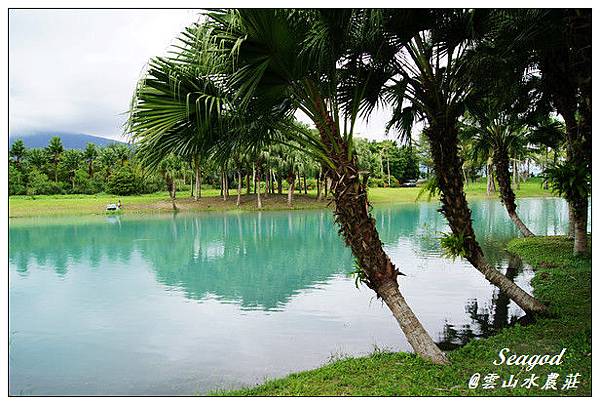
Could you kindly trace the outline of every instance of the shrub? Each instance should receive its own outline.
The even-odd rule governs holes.
[[[144,192],[143,180],[137,176],[129,167],[124,167],[112,174],[108,180],[106,191],[111,194],[123,196],[128,195],[140,194]]]

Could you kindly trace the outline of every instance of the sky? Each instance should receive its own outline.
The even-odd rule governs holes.
[[[199,16],[199,10],[14,10],[9,10],[9,126],[11,136],[41,131],[75,132],[123,140],[123,126],[135,86],[143,71],[146,63],[151,57],[165,54],[173,40],[184,28],[197,20]],[[355,131],[355,135],[372,139],[385,139],[385,124],[388,111],[376,111],[367,122],[358,122]]]

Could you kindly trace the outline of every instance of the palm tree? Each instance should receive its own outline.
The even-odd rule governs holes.
[[[515,59],[519,58],[521,62],[517,65],[524,73],[533,70],[538,71],[541,78],[541,90],[564,120],[566,129],[567,159],[571,174],[576,175],[575,182],[569,181],[573,188],[572,192],[567,193],[566,197],[572,209],[575,226],[574,254],[587,254],[587,220],[589,189],[588,180],[591,170],[592,159],[591,150],[591,107],[592,95],[591,88],[592,16],[591,9],[533,9],[531,10],[496,10],[491,12],[492,38],[499,50]]]
[[[82,153],[78,150],[72,149],[64,152],[63,157],[61,162],[61,166],[67,174],[68,180],[71,182],[72,190],[73,192],[75,188],[75,173],[80,167],[83,158]]]
[[[27,164],[42,171],[48,162],[48,155],[46,150],[38,148],[33,148],[28,151],[26,159]]]
[[[473,155],[481,157],[486,160],[491,158],[500,190],[500,198],[514,224],[525,237],[535,236],[522,221],[516,211],[515,195],[511,187],[510,174],[510,161],[509,157],[518,155],[526,144],[526,130],[525,126],[511,117],[495,108],[494,102],[490,100],[480,100],[479,104],[470,108],[471,115],[464,122],[463,131],[471,136],[473,143]],[[513,178],[518,177],[518,171],[513,169]]]
[[[165,158],[161,160],[157,168],[159,172],[165,181],[169,194],[172,204],[173,210],[177,211],[176,201],[177,179],[181,173],[183,168],[183,161],[173,154],[168,154]]]
[[[101,149],[98,155],[98,160],[104,170],[105,174],[107,178],[111,176],[113,169],[117,162],[118,158],[113,148],[106,147]]]
[[[90,178],[93,177],[94,171],[94,163],[98,156],[98,151],[95,144],[91,143],[87,143],[86,147],[83,153],[83,158],[88,168],[88,175]]]
[[[459,10],[395,10],[384,12],[382,30],[378,40],[386,50],[380,57],[372,55],[365,69],[376,72],[384,77],[368,92],[371,110],[382,99],[390,103],[394,109],[388,129],[395,128],[400,134],[408,137],[416,120],[424,121],[426,125],[423,132],[429,142],[436,176],[436,185],[440,192],[441,210],[449,223],[453,235],[444,244],[452,255],[463,256],[490,282],[498,287],[528,313],[546,312],[546,307],[488,263],[478,242],[472,224],[471,214],[464,191],[464,181],[461,171],[463,164],[459,154],[458,122],[465,109],[465,100],[472,89],[469,64],[466,55],[469,49],[473,22],[477,17],[473,11]],[[408,28],[413,28],[413,32],[407,33]],[[385,85],[389,80],[392,85]]]
[[[60,138],[55,136],[50,139],[49,144],[46,149],[47,154],[49,157],[54,169],[54,181],[57,182],[58,180],[58,168],[64,149],[62,142]]]
[[[356,258],[361,278],[389,307],[416,353],[437,363],[447,363],[446,357],[429,336],[400,293],[397,278],[400,273],[383,249],[374,221],[370,214],[366,190],[360,182],[352,142],[355,122],[358,115],[361,97],[370,77],[365,77],[356,82],[352,76],[353,66],[345,64],[345,57],[357,42],[369,37],[370,13],[357,10],[258,10],[242,9],[209,12],[205,24],[193,26],[186,31],[191,39],[177,57],[180,64],[187,60],[197,72],[198,61],[213,69],[196,76],[187,84],[185,74],[175,78],[155,71],[142,82],[138,94],[138,102],[134,104],[130,129],[141,138],[163,139],[152,144],[158,150],[172,144],[184,149],[190,142],[191,132],[173,130],[173,122],[181,123],[180,128],[195,127],[202,122],[218,123],[223,117],[242,112],[271,131],[242,130],[229,132],[218,131],[227,141],[254,144],[262,142],[267,145],[295,141],[326,166],[335,202],[334,214],[342,236]],[[182,96],[173,98],[171,92],[168,97],[144,108],[144,98],[174,85]],[[304,112],[317,127],[317,134],[294,125],[291,118],[297,110]],[[213,112],[217,113],[214,121],[203,119]],[[172,139],[180,133],[182,139],[170,142],[166,136]],[[214,85],[220,86],[220,91],[214,91]],[[211,102],[196,102],[197,98]]]
[[[27,150],[22,139],[17,139],[12,145],[9,151],[9,156],[18,168],[21,164],[24,159],[25,159],[27,154]]]

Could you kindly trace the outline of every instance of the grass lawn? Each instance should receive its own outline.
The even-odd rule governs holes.
[[[425,396],[442,395],[565,395],[590,396],[591,390],[591,259],[572,257],[572,242],[564,237],[534,237],[513,240],[508,246],[508,250],[519,255],[538,270],[532,282],[535,296],[550,305],[551,316],[537,321],[527,326],[512,326],[489,338],[473,341],[461,348],[449,352],[450,366],[437,366],[423,360],[412,354],[378,352],[366,357],[344,359],[330,363],[318,369],[294,374],[284,378],[270,381],[256,387],[234,391],[215,393],[221,395],[250,395],[254,396],[299,395]],[[498,350],[508,348],[519,354],[542,354],[559,353],[563,347],[567,349],[561,365],[539,365],[529,372],[519,366],[496,366],[492,362],[498,359]],[[561,390],[567,374],[580,373],[580,382],[575,389]],[[483,377],[493,372],[500,376],[495,389],[482,389]],[[549,373],[558,373],[557,390],[541,390]],[[468,389],[468,382],[473,373],[480,373],[482,379],[477,389]],[[527,389],[520,385],[533,373],[540,378],[533,381],[540,386]],[[509,380],[511,373],[518,381],[517,388],[500,388],[503,380]]]
[[[83,195],[27,196],[10,196],[9,201],[9,217],[13,218],[20,217],[103,214],[106,205],[121,200],[125,213],[142,213],[171,211],[172,207],[167,191],[137,196],[116,196],[104,194],[92,195]],[[202,197],[198,202],[189,197],[189,191],[178,192],[177,207],[182,210],[214,211],[225,210],[256,210],[256,197],[252,195],[243,195],[241,207],[236,207],[236,190],[231,190],[231,198],[227,201],[223,201],[219,196],[219,189],[207,189],[202,191]],[[421,188],[373,188],[369,190],[370,201],[374,204],[414,203]],[[310,191],[307,195],[295,193],[293,208],[298,209],[323,208],[327,206],[327,201],[315,201],[316,191]],[[520,190],[516,190],[517,197],[527,197],[550,196],[550,192],[542,188],[539,179],[532,179],[528,182],[522,184]],[[263,210],[277,210],[288,209],[286,200],[287,196],[283,195],[270,195],[263,199]],[[497,198],[497,195],[488,196],[486,192],[486,186],[484,182],[477,182],[466,185],[467,198]],[[427,196],[423,196],[423,200],[427,200]]]

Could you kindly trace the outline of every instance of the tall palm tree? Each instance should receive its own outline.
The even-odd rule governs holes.
[[[11,146],[9,152],[9,156],[14,163],[19,167],[24,159],[25,159],[27,154],[27,150],[24,143],[22,139],[17,139]]]
[[[517,65],[524,71],[537,70],[541,78],[541,89],[564,120],[566,129],[567,157],[566,168],[574,178],[568,182],[573,190],[565,196],[572,209],[575,225],[574,254],[587,254],[587,220],[589,188],[588,180],[591,173],[592,158],[591,151],[591,109],[592,95],[591,88],[592,16],[591,9],[532,9],[530,10],[491,10],[492,39],[504,55],[518,56],[522,62]]]
[[[345,63],[345,57],[355,44],[369,37],[370,13],[358,10],[260,10],[243,9],[208,12],[205,25],[191,27],[187,32],[194,38],[204,38],[184,48],[176,60],[196,65],[199,60],[213,70],[201,75],[195,75],[192,84],[183,79],[173,81],[173,77],[155,72],[143,82],[138,90],[138,101],[133,108],[131,129],[139,137],[167,140],[181,134],[181,139],[170,143],[182,149],[190,142],[190,132],[173,130],[172,121],[181,122],[181,127],[196,126],[206,115],[205,102],[196,103],[195,99],[207,97],[225,102],[209,110],[226,117],[236,112],[251,116],[263,126],[270,127],[271,131],[220,131],[221,136],[228,141],[254,144],[261,142],[267,144],[296,142],[316,157],[327,169],[327,175],[332,181],[332,190],[335,202],[334,214],[342,236],[354,255],[366,285],[375,291],[389,307],[416,353],[437,363],[447,363],[446,357],[429,336],[399,291],[397,278],[400,273],[383,249],[374,221],[369,212],[369,204],[365,187],[361,184],[353,148],[353,134],[362,95],[370,78],[364,77],[357,81],[350,74],[355,68]],[[295,127],[291,118],[297,110],[304,112],[317,127],[318,133]],[[173,98],[173,94],[144,107],[143,98],[174,85],[182,96]],[[219,94],[228,96],[218,98],[209,84],[220,86]],[[160,150],[162,142],[155,142],[153,146]],[[145,90],[150,82],[152,90]]]
[[[57,182],[58,180],[58,167],[61,160],[62,155],[64,151],[64,147],[60,138],[56,136],[51,138],[47,147],[46,146],[46,151],[48,155],[53,166],[54,172],[54,181]]]
[[[380,73],[382,80],[368,92],[369,108],[374,108],[382,98],[393,106],[393,115],[388,127],[397,129],[401,135],[408,136],[416,119],[425,122],[424,134],[430,145],[437,186],[440,192],[441,210],[450,225],[452,237],[443,244],[450,249],[450,254],[463,256],[490,282],[498,287],[528,313],[538,313],[547,311],[545,306],[506,277],[487,261],[477,240],[472,224],[471,214],[464,191],[464,181],[461,171],[463,164],[459,154],[458,122],[465,110],[465,100],[472,89],[469,64],[466,55],[470,47],[473,23],[477,17],[472,10],[394,10],[384,12],[382,28],[378,41],[385,50],[379,58],[372,54],[365,68]],[[414,29],[407,33],[407,27]]]
[[[157,169],[163,178],[168,189],[170,198],[172,203],[173,210],[177,210],[176,202],[177,180],[181,173],[183,169],[183,164],[182,160],[173,154],[169,154],[159,162]]]
[[[516,211],[517,206],[514,192],[511,186],[510,173],[510,156],[516,156],[526,144],[526,129],[524,125],[495,108],[493,102],[488,102],[486,106],[484,101],[480,101],[480,104],[471,108],[469,117],[464,122],[463,131],[470,134],[473,142],[473,154],[486,159],[491,158],[500,190],[500,198],[507,211],[508,215],[524,237],[535,236],[523,222]],[[517,172],[513,170],[513,177],[519,176]]]
[[[75,187],[75,176],[76,172],[80,167],[83,157],[82,152],[76,149],[72,149],[64,152],[62,160],[60,165],[67,174],[68,179],[71,183],[72,191],[74,191]]]
[[[94,174],[94,163],[98,156],[98,151],[95,144],[91,143],[87,143],[86,147],[83,153],[83,158],[87,165],[88,169],[88,176],[91,178]]]

